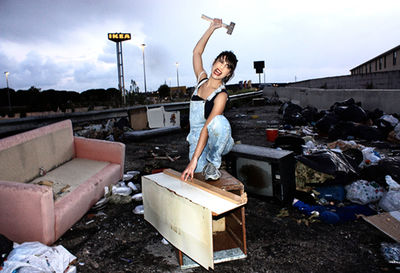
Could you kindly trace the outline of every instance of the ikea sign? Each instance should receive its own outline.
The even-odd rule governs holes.
[[[108,33],[108,39],[112,41],[117,42],[121,41],[130,40],[131,38],[131,34],[129,33]]]

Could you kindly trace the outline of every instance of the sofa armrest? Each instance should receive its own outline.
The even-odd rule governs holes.
[[[8,238],[13,241],[20,243],[27,241],[39,241],[45,244],[50,244],[54,242],[55,236],[55,228],[54,208],[53,193],[50,187],[36,185],[17,182],[0,181],[0,234],[4,234]]]
[[[105,161],[121,165],[121,170],[120,174],[122,178],[124,170],[125,156],[125,144],[119,142],[115,142],[96,139],[92,139],[81,137],[74,136],[75,154],[76,158],[82,158],[101,161]]]

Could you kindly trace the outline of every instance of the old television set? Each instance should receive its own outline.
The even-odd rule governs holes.
[[[262,196],[273,197],[285,204],[293,201],[295,190],[295,160],[293,151],[282,150],[265,147],[243,144],[236,144],[231,151],[225,157],[228,171],[244,184],[246,192]]]

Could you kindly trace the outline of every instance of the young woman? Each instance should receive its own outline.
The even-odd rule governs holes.
[[[193,66],[197,81],[197,85],[190,100],[190,131],[187,137],[189,144],[189,156],[190,162],[181,175],[182,180],[187,181],[188,177],[192,180],[195,172],[202,172],[206,180],[215,180],[219,179],[220,175],[219,169],[221,164],[221,157],[229,152],[232,148],[234,144],[231,134],[231,128],[229,122],[223,115],[224,110],[228,99],[228,95],[224,85],[233,75],[237,62],[236,56],[231,51],[224,51],[217,56],[213,63],[211,73],[209,78],[203,68],[202,55],[206,45],[210,37],[214,31],[222,26],[222,20],[218,19],[214,19],[193,50]]]

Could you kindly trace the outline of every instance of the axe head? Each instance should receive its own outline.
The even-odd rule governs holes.
[[[227,25],[227,34],[231,35],[235,26],[235,23],[233,22],[232,21],[228,27]]]

